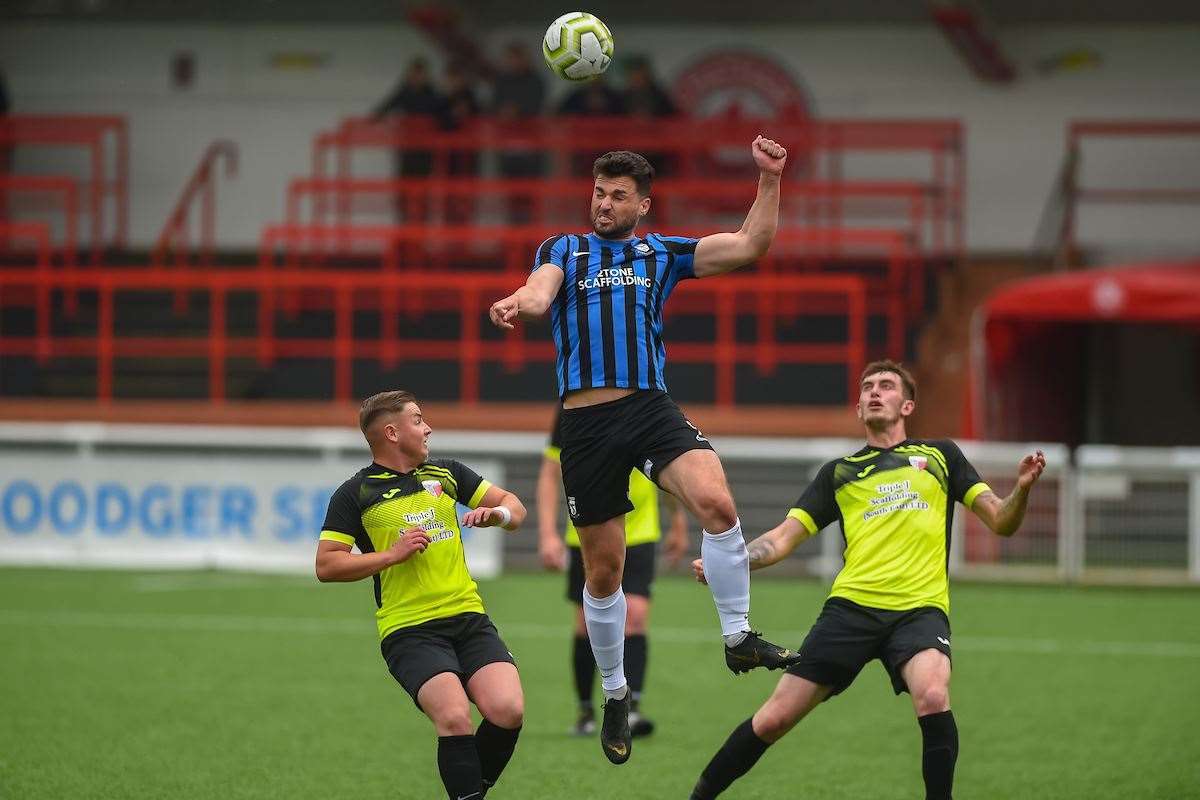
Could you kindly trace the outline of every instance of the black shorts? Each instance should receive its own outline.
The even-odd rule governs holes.
[[[701,432],[688,422],[682,411],[666,393],[658,390],[642,390],[617,400],[579,408],[563,409],[561,421],[561,465],[569,516],[577,526],[598,524],[631,511],[633,506],[628,497],[629,472],[636,467],[655,483],[660,471],[681,454],[696,449],[714,449]]]
[[[621,586],[626,595],[638,595],[649,599],[651,595],[651,585],[654,579],[657,542],[647,542],[627,547]],[[567,574],[567,599],[577,604],[582,604],[582,595],[585,583],[585,575],[581,550],[577,547],[568,547],[569,555]]]
[[[882,662],[891,680],[895,693],[899,694],[908,690],[901,674],[902,666],[916,654],[927,649],[937,649],[950,658],[950,626],[946,615],[940,608],[928,607],[899,611],[868,608],[839,597],[830,597],[800,648],[800,660],[786,671],[819,684],[833,687],[832,697],[847,688],[866,664],[877,657]]]
[[[464,685],[476,671],[490,663],[503,662],[516,663],[487,614],[470,612],[427,622],[393,631],[381,643],[381,652],[390,672],[420,708],[417,695],[424,683],[436,675],[445,672],[455,673]]]

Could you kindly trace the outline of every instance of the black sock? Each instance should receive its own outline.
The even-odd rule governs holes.
[[[475,736],[468,735],[440,736],[438,742],[438,763],[440,774],[450,800],[479,800],[482,796],[482,785],[479,756],[477,752]]]
[[[735,780],[747,772],[757,761],[771,744],[758,737],[753,731],[751,719],[748,719],[734,730],[705,768],[691,795],[691,800],[710,800],[722,792]]]
[[[508,729],[497,726],[485,719],[480,724],[475,734],[475,743],[481,770],[482,781],[485,791],[495,784],[513,754],[521,729]]]
[[[648,657],[648,645],[647,638],[644,634],[628,635],[624,641],[624,668],[628,684],[634,700],[639,700],[644,686]]]
[[[573,641],[573,650],[572,661],[577,699],[581,708],[591,709],[596,667],[588,636],[576,636]]]
[[[948,710],[943,712],[918,717],[923,737],[922,772],[926,788],[926,800],[951,800],[951,796],[955,764],[958,752],[958,732],[952,712]]]

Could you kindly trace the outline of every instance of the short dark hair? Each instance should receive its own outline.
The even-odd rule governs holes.
[[[864,369],[860,377],[860,385],[868,377],[875,374],[886,372],[893,372],[901,378],[903,394],[906,399],[915,401],[916,389],[916,382],[909,370],[900,363],[887,359],[870,362]]]
[[[609,152],[596,159],[593,166],[593,177],[630,177],[634,180],[638,193],[643,196],[649,195],[655,174],[655,170],[648,160],[641,155],[632,151],[623,150]]]
[[[366,435],[369,428],[373,422],[383,414],[401,412],[407,404],[417,401],[415,397],[411,392],[403,390],[392,390],[378,393],[366,398],[361,404],[359,414],[360,429]]]

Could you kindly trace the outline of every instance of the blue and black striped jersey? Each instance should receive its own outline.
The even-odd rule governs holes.
[[[663,303],[680,280],[694,277],[693,260],[697,239],[654,234],[623,240],[607,240],[592,234],[583,235],[563,234],[549,238],[538,248],[533,268],[552,263],[565,271],[565,281],[550,306],[553,335],[557,350],[556,370],[560,397],[570,390],[599,387],[666,390],[664,371],[666,353],[662,340]]]

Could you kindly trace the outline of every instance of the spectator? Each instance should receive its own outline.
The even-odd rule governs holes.
[[[442,127],[448,130],[458,129],[467,121],[478,114],[480,110],[480,104],[467,72],[464,68],[456,63],[452,63],[446,66],[443,78],[444,85],[443,104],[440,113]]]
[[[466,70],[459,63],[449,63],[443,75],[444,102],[440,114],[440,126],[447,131],[457,131],[479,114],[480,108],[476,94]],[[479,154],[476,148],[460,150],[452,150],[447,153],[446,170],[448,175],[460,177],[478,176],[479,172]],[[448,196],[445,213],[448,222],[460,224],[469,220],[474,210],[473,198],[459,191]]]
[[[525,119],[540,115],[545,97],[545,86],[539,72],[534,69],[524,45],[517,41],[506,46],[502,66],[493,74],[492,99],[492,110],[500,119],[515,120]]]
[[[433,87],[427,62],[420,57],[410,62],[400,83],[371,113],[372,120],[380,120],[390,115],[423,116],[434,119],[444,112],[445,100]],[[395,177],[427,176],[432,172],[433,158],[431,151],[421,150],[402,150],[398,154],[394,169]]]
[[[677,113],[677,108],[668,93],[658,84],[648,60],[641,56],[630,59],[626,69],[626,87],[622,94],[625,113],[640,117],[657,117],[672,116]]]
[[[513,41],[505,48],[502,66],[493,74],[492,95],[492,109],[502,126],[517,130],[528,120],[535,118],[541,114],[545,98],[545,85],[541,75],[531,62],[525,44]],[[500,151],[498,158],[498,172],[502,178],[536,178],[546,173],[545,160],[541,152],[524,150]],[[508,216],[510,224],[528,224],[533,218],[533,199],[529,194],[513,193],[508,197]]]
[[[625,66],[626,86],[621,96],[626,114],[643,119],[648,119],[674,116],[677,112],[677,108],[670,96],[659,84],[655,77],[649,60],[642,56],[636,56],[629,59]],[[655,168],[657,177],[671,176],[677,174],[677,157],[672,153],[661,151],[648,151],[645,156]]]
[[[621,93],[608,86],[602,76],[587,82],[567,95],[559,106],[559,113],[564,116],[597,117],[609,117],[625,114],[625,108]],[[571,173],[576,176],[591,176],[594,159],[602,152],[585,152],[575,151],[570,158]]]
[[[566,116],[614,116],[626,113],[624,101],[622,94],[608,86],[601,76],[589,81],[567,95],[560,105],[559,114]]]

